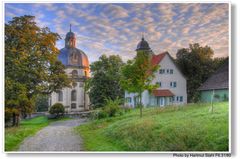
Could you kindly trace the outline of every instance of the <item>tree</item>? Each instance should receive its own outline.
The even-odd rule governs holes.
[[[120,56],[116,55],[110,55],[108,58],[106,55],[102,55],[99,59],[98,61],[92,63],[90,66],[92,78],[88,80],[86,84],[89,91],[89,95],[91,102],[95,108],[104,106],[106,102],[105,99],[106,98],[113,100],[117,99],[118,98],[123,98],[124,94],[123,90],[120,86],[120,81],[121,71],[120,73],[121,68],[124,64]]]
[[[177,53],[176,57],[176,62],[180,68],[183,74],[186,76],[187,80],[187,88],[188,102],[195,102],[199,100],[199,95],[200,95],[197,90],[203,82],[205,82],[210,75],[223,63],[226,58],[217,58],[213,59],[214,51],[208,46],[201,47],[198,43],[194,43],[196,44],[191,44],[190,43],[189,48],[183,48],[178,50]]]
[[[48,105],[49,107],[48,101],[48,97],[49,99],[48,95],[44,95],[40,94],[36,97],[35,104],[36,110],[37,112],[48,111]]]
[[[69,81],[64,71],[64,66],[57,59],[59,51],[56,47],[56,41],[60,39],[60,36],[56,33],[51,32],[48,28],[41,28],[37,26],[34,20],[34,16],[29,16],[25,15],[20,17],[15,17],[5,25],[5,83],[6,87],[5,92],[5,107],[15,108],[25,116],[26,116],[26,113],[31,113],[34,109],[34,101],[37,94],[49,94],[52,92],[67,86],[69,86]]]
[[[63,116],[65,111],[65,110],[64,106],[60,103],[56,103],[50,107],[49,113],[55,115],[54,119],[55,118],[58,118]]]
[[[140,99],[140,117],[142,117],[142,94],[144,90],[152,91],[156,86],[157,85],[152,85],[151,83],[154,77],[154,72],[156,72],[158,68],[158,65],[152,65],[151,60],[151,56],[148,52],[142,51],[138,51],[136,57],[131,61],[130,59],[127,63],[122,69],[122,72],[121,85],[123,89],[130,93],[137,93]]]

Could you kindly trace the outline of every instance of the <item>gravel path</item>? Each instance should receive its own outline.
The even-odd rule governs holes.
[[[73,127],[77,126],[85,122],[85,119],[75,119],[71,120],[61,121],[55,122],[53,123],[39,131],[36,135],[25,139],[21,145],[20,146],[19,151],[82,151],[82,140],[79,136],[79,135],[75,134],[73,130]]]

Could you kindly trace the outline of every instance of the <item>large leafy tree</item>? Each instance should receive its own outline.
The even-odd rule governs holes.
[[[110,55],[108,58],[106,55],[102,55],[99,59],[98,61],[94,62],[90,65],[91,70],[91,74],[92,76],[87,83],[90,98],[91,102],[95,108],[99,107],[103,107],[106,101],[105,99],[109,99],[114,100],[118,98],[123,98],[124,94],[123,90],[120,86],[121,68],[124,64],[120,56],[116,55]]]
[[[214,51],[208,46],[201,47],[198,43],[194,43],[196,44],[191,44],[190,43],[189,48],[183,48],[178,50],[176,57],[176,61],[184,75],[186,76],[187,80],[187,88],[188,102],[195,102],[199,100],[199,93],[197,90],[204,81],[206,81],[209,76],[224,62],[225,58],[217,58],[213,59]]]
[[[5,103],[6,107],[15,109],[26,117],[26,113],[31,113],[34,107],[33,105],[35,98],[36,94],[49,94],[54,91],[62,88],[69,85],[69,81],[64,71],[64,66],[57,59],[59,51],[56,47],[56,41],[60,39],[60,36],[56,33],[51,32],[48,28],[41,28],[37,26],[34,20],[35,16],[29,16],[25,15],[20,17],[15,17],[5,25],[5,99]]]
[[[144,51],[138,51],[136,56],[133,60],[129,60],[125,66],[122,69],[121,85],[123,89],[130,93],[137,93],[139,97],[140,101],[139,102],[140,109],[140,117],[142,117],[142,94],[144,90],[152,91],[156,86],[151,83],[154,77],[154,72],[156,72],[158,68],[158,65],[152,65],[151,60],[151,56],[148,52]]]

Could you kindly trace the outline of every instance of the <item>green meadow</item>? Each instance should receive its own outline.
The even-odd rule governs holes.
[[[143,117],[139,118],[139,109],[135,109],[130,112],[120,116],[91,121],[83,125],[78,126],[75,129],[83,139],[84,143],[84,147],[86,151],[229,151],[229,124],[228,120],[229,116],[228,109],[229,111],[229,106],[227,102],[221,103],[214,103],[214,109],[213,114],[210,110],[212,104],[204,104],[200,103],[194,104],[190,104],[183,106],[169,106],[162,108],[145,108],[143,112]]]

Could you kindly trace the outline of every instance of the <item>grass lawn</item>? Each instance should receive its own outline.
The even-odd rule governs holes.
[[[16,151],[19,147],[20,143],[27,137],[34,135],[37,132],[44,127],[48,125],[52,122],[60,120],[68,120],[69,118],[51,119],[49,119],[45,116],[41,116],[31,119],[22,120],[20,123],[20,126],[18,127],[5,128],[5,151]]]
[[[139,116],[139,109],[132,110],[131,112],[117,117],[92,121],[86,124],[78,126],[75,129],[84,140],[84,148],[88,151],[228,151],[228,133],[228,112],[229,106],[227,102],[221,103],[214,103],[214,113],[211,113],[210,108],[210,104],[194,104],[183,106],[170,106],[163,108],[145,108],[141,119]]]

